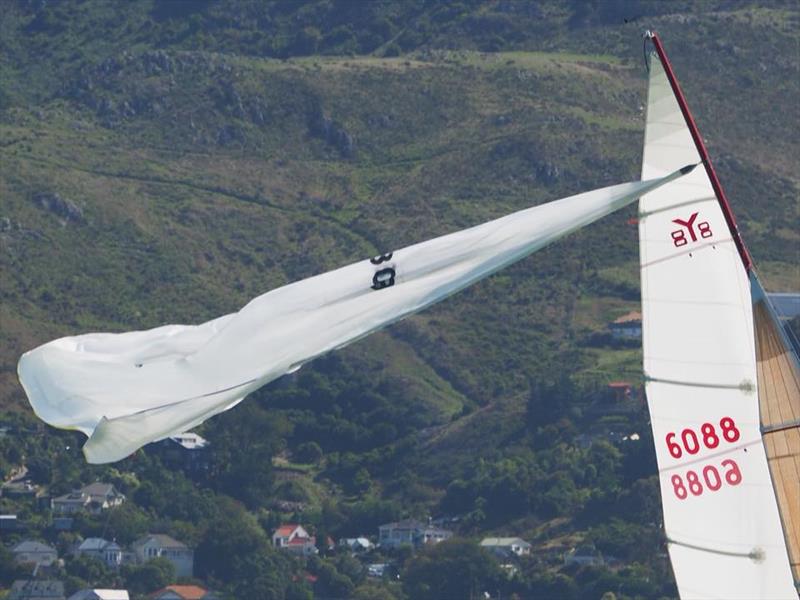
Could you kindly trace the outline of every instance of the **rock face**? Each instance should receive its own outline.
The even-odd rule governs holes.
[[[325,114],[320,108],[316,108],[309,116],[308,130],[311,135],[318,138],[335,147],[344,158],[352,158],[355,154],[355,139],[352,134],[346,131],[344,127]]]
[[[64,198],[59,194],[55,192],[38,192],[33,195],[33,201],[37,206],[54,214],[69,222],[76,222],[81,223],[85,222],[83,211],[79,206],[70,200]]]

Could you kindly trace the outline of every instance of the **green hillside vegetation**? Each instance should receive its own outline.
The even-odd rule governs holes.
[[[645,405],[639,400],[616,401],[606,385],[619,379],[641,384],[641,346],[611,339],[606,324],[639,306],[638,253],[634,206],[613,215],[432,308],[283,378],[197,430],[213,444],[213,462],[207,474],[192,477],[166,465],[148,447],[114,466],[86,466],[80,453],[83,436],[42,426],[32,415],[15,375],[19,354],[56,337],[94,331],[120,331],[212,319],[279,285],[569,194],[638,178],[646,96],[640,34],[646,27],[660,31],[766,284],[771,291],[800,291],[800,212],[798,208],[798,52],[800,17],[796,2],[529,2],[500,0],[375,2],[72,2],[8,3],[0,27],[0,422],[12,428],[0,441],[0,475],[24,464],[34,481],[56,495],[97,479],[114,483],[130,500],[107,519],[82,518],[77,531],[129,542],[147,531],[163,531],[195,547],[199,581],[232,597],[462,598],[487,591],[526,598],[655,598],[676,596],[664,543],[654,455]],[[447,517],[458,538],[422,552],[374,553],[369,562],[391,562],[398,578],[368,579],[359,560],[326,550],[306,563],[271,548],[271,531],[282,522],[301,522],[319,538],[377,534],[377,525],[406,517]],[[121,584],[143,595],[171,577],[157,564],[118,574],[68,560],[68,586]],[[486,535],[520,536],[535,545],[511,577],[475,544]],[[65,547],[73,540],[51,534],[46,510],[0,497],[0,513],[15,512],[29,523],[30,534]],[[563,550],[589,543],[612,561],[602,567],[563,567]],[[0,547],[0,589],[22,575]]]

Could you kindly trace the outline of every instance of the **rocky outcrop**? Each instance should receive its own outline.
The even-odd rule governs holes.
[[[40,208],[52,213],[67,222],[83,223],[85,220],[83,211],[77,204],[55,192],[36,192],[32,198],[33,202]]]

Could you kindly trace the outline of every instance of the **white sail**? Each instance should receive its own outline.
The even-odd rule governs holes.
[[[90,437],[83,449],[89,463],[118,461],[149,442],[182,432],[235,405],[254,390],[319,355],[338,348],[436,302],[561,237],[632,202],[641,195],[681,176],[679,171],[645,182],[634,182],[596,190],[529,209],[468,229],[360,262],[268,292],[247,304],[240,311],[197,326],[170,325],[147,331],[113,334],[96,333],[58,339],[24,354],[18,364],[18,375],[36,415],[55,427],[78,429]]]
[[[647,194],[640,201],[640,248],[643,318],[644,373],[659,470],[665,529],[678,590],[682,598],[757,599],[796,598],[783,533],[760,428],[753,314],[748,274],[706,168],[699,168],[673,185]],[[660,59],[655,54],[651,62],[642,177],[658,177],[681,165],[702,160]]]

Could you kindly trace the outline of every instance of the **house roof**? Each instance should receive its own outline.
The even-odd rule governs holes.
[[[283,524],[274,532],[273,537],[277,536],[280,537],[287,537],[300,526],[297,524]]]
[[[118,550],[122,548],[114,542],[99,538],[87,538],[82,542],[77,550],[84,551]]]
[[[620,381],[613,381],[615,382],[610,382],[608,385],[609,388],[629,388],[633,386],[630,382]]]
[[[208,594],[208,590],[196,585],[171,585],[150,594],[150,598],[157,598],[167,592],[172,592],[184,600],[201,600]]]
[[[642,314],[637,311],[632,311],[614,320],[613,323],[618,325],[625,324],[632,324],[636,322],[641,322],[642,318]]]
[[[165,534],[148,534],[136,540],[133,545],[137,547],[145,545],[149,543],[154,543],[164,548],[171,548],[188,549],[187,545]]]
[[[62,582],[54,580],[18,580],[13,582],[11,589],[11,597],[16,597],[54,598],[64,598],[64,586]]]
[[[85,589],[75,593],[69,597],[69,600],[130,600],[128,590],[100,589]]]
[[[380,528],[403,529],[424,529],[429,528],[427,524],[417,520],[413,519],[407,519],[396,522],[380,525]]]
[[[480,542],[481,546],[489,547],[493,546],[504,547],[515,545],[526,547],[530,547],[532,545],[518,537],[491,537],[485,538]]]
[[[195,433],[182,433],[168,438],[172,441],[178,444],[188,450],[197,450],[202,449],[208,446],[209,442],[201,436]]]
[[[49,546],[41,542],[30,540],[24,540],[15,546],[12,551],[14,553],[46,552],[56,552],[55,548]]]
[[[89,496],[100,496],[105,497],[111,495],[119,495],[112,484],[97,482],[85,486],[81,490],[81,492]]]

